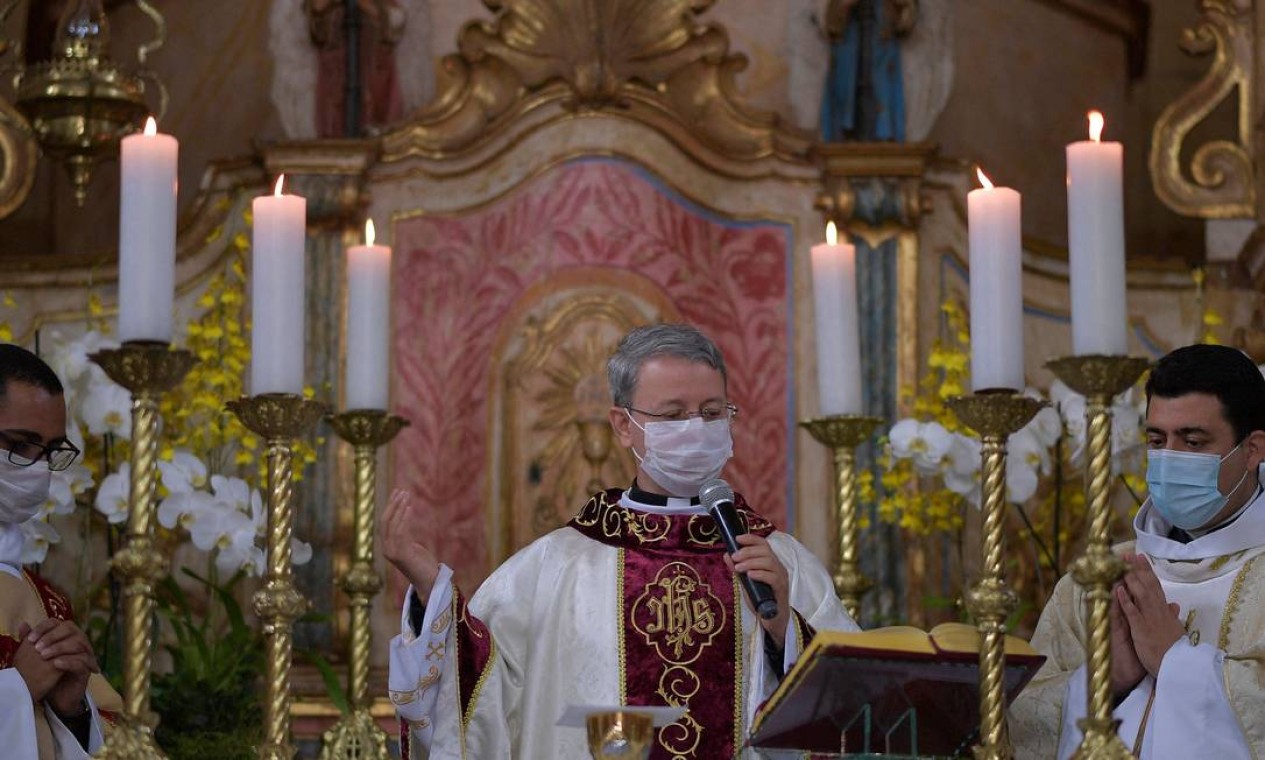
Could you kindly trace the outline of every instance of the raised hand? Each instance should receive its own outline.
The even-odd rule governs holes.
[[[439,564],[434,554],[423,540],[424,526],[414,513],[412,496],[409,492],[397,489],[391,495],[382,520],[382,534],[383,556],[405,576],[414,587],[420,599],[425,603],[430,594],[439,572]]]
[[[1169,603],[1149,561],[1145,556],[1139,555],[1129,560],[1129,571],[1118,588],[1116,596],[1127,620],[1134,649],[1140,661],[1148,673],[1157,678],[1163,657],[1176,641],[1186,634],[1185,628],[1178,617],[1180,611],[1178,605]]]
[[[773,619],[760,619],[760,623],[779,646],[784,646],[786,633],[790,618],[789,587],[789,577],[787,571],[773,551],[766,538],[752,533],[737,535],[737,543],[743,548],[731,555],[725,555],[726,564],[734,571],[747,574],[750,579],[768,584],[773,591],[778,607],[778,613]],[[745,602],[750,606],[750,599]]]

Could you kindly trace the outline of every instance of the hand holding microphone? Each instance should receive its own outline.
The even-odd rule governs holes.
[[[703,484],[699,495],[701,503],[716,521],[720,534],[730,554],[734,554],[743,548],[736,539],[747,532],[735,508],[733,491],[723,479],[712,479]],[[769,584],[749,578],[746,572],[739,573],[740,581],[752,606],[763,620],[771,620],[777,617],[779,612],[777,598]]]

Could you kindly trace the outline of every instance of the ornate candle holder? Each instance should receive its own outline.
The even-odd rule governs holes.
[[[315,424],[324,412],[323,405],[294,394],[271,393],[231,400],[227,405],[246,427],[265,439],[267,468],[267,569],[264,586],[253,597],[253,609],[260,619],[265,637],[266,659],[264,721],[264,740],[257,753],[261,760],[291,760],[296,750],[290,743],[292,624],[307,608],[307,602],[293,585],[291,556],[293,483],[293,440]]]
[[[804,421],[800,423],[817,441],[832,449],[834,454],[835,492],[835,509],[834,543],[837,549],[834,565],[833,579],[838,596],[853,619],[859,619],[861,598],[873,584],[861,572],[858,554],[859,538],[859,524],[855,464],[855,449],[869,438],[875,428],[884,421],[880,418],[852,415],[833,415]]]
[[[646,760],[649,756],[654,736],[653,719],[648,715],[633,712],[614,711],[590,715],[586,721],[589,750],[594,760]]]
[[[351,599],[348,687],[349,712],[324,734],[321,760],[384,760],[389,757],[386,745],[386,735],[377,725],[370,712],[367,691],[371,637],[370,607],[373,597],[382,587],[382,577],[375,571],[374,548],[376,489],[376,453],[378,448],[391,441],[408,422],[404,419],[381,410],[355,410],[332,415],[328,418],[337,435],[354,446],[355,466],[354,542],[351,568],[342,580],[342,587]]]
[[[1008,437],[1028,423],[1045,403],[1003,388],[950,399],[948,405],[962,422],[977,432],[982,438],[981,487],[983,520],[982,537],[982,579],[966,593],[966,602],[981,635],[980,660],[980,743],[973,749],[976,760],[1008,760],[1014,756],[1005,721],[1004,648],[1007,619],[1018,606],[1017,596],[1007,585],[1003,569],[1004,543],[1006,444]]]
[[[101,350],[89,356],[115,382],[132,393],[132,429],[128,526],[124,547],[112,558],[111,567],[124,582],[124,714],[98,757],[115,758],[163,758],[153,738],[154,719],[150,710],[149,697],[153,647],[154,585],[168,573],[167,559],[154,547],[154,520],[156,508],[159,422],[158,397],[178,385],[195,363],[190,351],[171,349],[167,342],[131,341],[116,349]]]
[[[1111,474],[1112,399],[1132,386],[1150,364],[1143,357],[1089,355],[1065,357],[1048,362],[1047,367],[1070,388],[1086,397],[1087,447],[1086,493],[1089,522],[1086,553],[1071,566],[1074,579],[1086,589],[1087,611],[1088,713],[1078,724],[1084,736],[1073,758],[1131,758],[1130,751],[1117,735],[1118,720],[1112,718],[1112,697],[1110,681],[1110,607],[1112,586],[1125,574],[1125,565],[1110,550],[1110,518],[1109,489]]]

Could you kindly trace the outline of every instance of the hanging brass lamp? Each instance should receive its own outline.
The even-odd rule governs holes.
[[[76,203],[83,206],[93,170],[102,161],[117,155],[121,138],[138,129],[151,108],[147,101],[146,82],[151,82],[159,97],[159,114],[166,109],[166,91],[153,73],[130,71],[110,60],[108,23],[101,0],[71,0],[58,22],[51,59],[25,67],[15,78],[15,106],[23,114],[44,153],[66,167],[72,181]],[[148,55],[165,42],[165,20],[146,0],[135,0],[137,7],[157,24],[157,38],[138,49],[137,58],[143,68]]]

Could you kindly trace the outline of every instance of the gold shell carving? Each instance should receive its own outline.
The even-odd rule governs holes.
[[[1165,204],[1181,215],[1206,218],[1254,217],[1256,198],[1253,159],[1252,73],[1254,61],[1253,11],[1250,4],[1237,0],[1201,0],[1202,21],[1196,26],[1184,31],[1180,46],[1191,55],[1213,54],[1212,65],[1204,78],[1165,109],[1154,126],[1149,164],[1154,189]],[[1223,102],[1234,96],[1238,117],[1236,140],[1213,140],[1193,150],[1188,177],[1181,161],[1189,134]]]
[[[523,115],[549,105],[561,106],[564,116],[583,110],[611,110],[646,122],[681,124],[713,149],[735,159],[748,160],[774,155],[806,160],[814,136],[782,125],[775,114],[751,112],[740,105],[733,76],[747,66],[744,56],[729,53],[728,35],[720,26],[699,24],[696,16],[711,6],[714,0],[483,0],[498,15],[490,22],[471,22],[459,33],[459,53],[443,58],[437,97],[413,121],[383,137],[383,161],[392,162],[414,155],[440,157],[473,149],[496,135]]]

